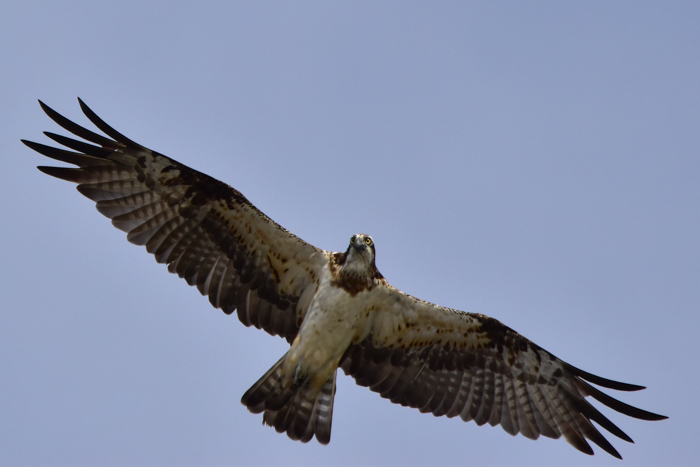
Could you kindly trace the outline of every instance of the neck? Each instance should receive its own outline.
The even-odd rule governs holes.
[[[360,259],[356,258],[349,260],[347,253],[336,253],[331,260],[331,271],[332,277],[331,284],[335,286],[343,289],[351,295],[354,296],[361,292],[371,290],[374,286],[378,284],[382,276],[376,268],[373,263],[368,264]]]

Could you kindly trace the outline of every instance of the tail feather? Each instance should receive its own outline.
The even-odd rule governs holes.
[[[333,404],[335,391],[336,371],[331,375],[321,388],[309,386],[308,382],[300,384],[294,382],[285,375],[283,363],[286,358],[286,354],[261,378],[243,396],[241,401],[252,413],[259,413],[264,412],[263,421],[267,425],[275,428],[278,433],[286,432],[289,438],[307,443],[315,436],[322,445],[330,443]]]
[[[322,444],[327,444],[330,442],[334,397],[336,388],[335,381],[337,370],[323,386],[319,392],[316,401],[314,416],[315,422],[315,434],[318,441]]]
[[[282,364],[286,358],[286,354],[271,367],[243,396],[241,402],[253,413],[261,413],[273,402],[283,401],[284,396],[290,397],[293,393],[288,394],[284,390],[283,383]],[[279,407],[284,406],[285,402],[279,402]]]

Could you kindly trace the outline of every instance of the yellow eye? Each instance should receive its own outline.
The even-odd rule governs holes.
[[[355,240],[355,236],[352,236],[350,240],[350,244],[353,244]]]
[[[367,237],[365,237],[365,241],[366,245],[370,246],[372,242],[371,238]]]

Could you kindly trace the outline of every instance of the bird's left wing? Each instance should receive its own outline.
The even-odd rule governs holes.
[[[622,403],[591,386],[589,382],[608,388],[625,391],[639,390],[644,387],[608,380],[582,371],[564,362],[498,321],[483,315],[462,312],[419,300],[401,292],[385,283],[376,288],[372,310],[361,340],[352,344],[340,362],[346,374],[353,376],[358,384],[366,387],[397,404],[418,408],[421,412],[450,417],[460,416],[464,421],[474,420],[478,424],[501,425],[505,431],[513,435],[520,433],[533,440],[541,435],[558,439],[562,434],[568,442],[584,453],[594,454],[586,439],[591,440],[613,456],[621,458],[616,450],[590,422],[594,422],[625,441],[633,441],[585,399],[588,395],[620,413],[644,420],[658,420],[666,418]]]
[[[102,136],[71,121],[40,102],[42,108],[58,125],[89,143],[46,132],[47,137],[75,152],[23,140],[24,144],[47,157],[72,164],[78,168],[38,167],[41,171],[58,178],[76,183],[79,192],[94,201],[99,212],[111,219],[114,226],[128,233],[127,238],[132,243],[145,246],[159,263],[167,263],[169,272],[176,273],[208,297],[212,305],[229,314],[237,309],[239,319],[247,326],[252,325],[292,341],[317,287],[317,280],[329,254],[305,242],[275,223],[232,187],[132,141],[109,126],[80,101],[81,108],[92,123],[109,137]]]

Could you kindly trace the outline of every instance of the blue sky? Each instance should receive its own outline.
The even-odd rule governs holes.
[[[353,233],[366,232],[375,238],[379,271],[395,286],[424,300],[493,316],[571,364],[597,375],[649,387],[640,393],[613,394],[628,403],[670,416],[666,422],[643,422],[603,409],[637,443],[632,445],[608,436],[629,465],[686,465],[700,462],[697,440],[700,277],[700,4],[693,2],[354,2],[209,2],[3,2],[0,18],[0,144],[3,279],[0,283],[0,464],[479,465],[622,465],[599,449],[595,457],[584,456],[562,440],[512,438],[500,429],[434,417],[393,405],[341,375],[336,398],[331,445],[295,443],[265,427],[239,403],[241,395],[285,352],[286,343],[224,315],[110,225],[70,184],[45,176],[34,167],[50,162],[21,145],[19,138],[47,142],[40,131],[61,131],[40,111],[36,98],[85,125],[75,97],[80,96],[106,121],[132,139],[234,186],[274,220],[319,248],[339,251]]]

